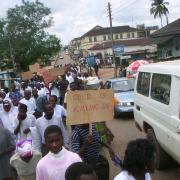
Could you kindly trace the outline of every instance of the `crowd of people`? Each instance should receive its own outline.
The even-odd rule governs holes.
[[[75,125],[68,129],[66,125],[67,107],[67,96],[70,91],[91,89],[98,88],[104,88],[103,84],[99,77],[93,77],[88,75],[88,73],[81,73],[78,68],[74,67],[68,70],[65,74],[60,76],[53,82],[46,84],[41,77],[34,73],[34,77],[30,81],[13,82],[11,89],[5,88],[0,91],[0,180],[10,179],[29,180],[90,180],[109,180],[109,164],[107,158],[101,154],[102,147],[107,147],[111,158],[117,166],[121,167],[123,170],[119,175],[115,177],[115,180],[150,180],[149,172],[153,172],[153,167],[155,148],[148,140],[141,140],[132,141],[127,147],[123,163],[115,154],[111,146],[114,136],[112,132],[106,126],[105,122],[92,124],[92,132],[90,133],[89,124]]]

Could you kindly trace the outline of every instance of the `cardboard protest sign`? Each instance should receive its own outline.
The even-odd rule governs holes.
[[[101,90],[92,90],[74,91],[70,91],[67,96],[67,117],[66,121],[68,125],[85,124],[87,123],[98,122],[113,120],[114,112],[114,107],[112,102],[113,100],[113,94],[112,90],[107,89],[103,89]]]
[[[49,72],[51,76],[53,76],[57,77],[57,76],[65,74],[65,70],[62,68],[52,68],[54,69],[49,69]]]
[[[22,71],[21,76],[23,80],[28,80],[32,78],[33,76],[31,71],[25,71],[27,72],[23,72]]]
[[[29,70],[32,72],[37,72],[38,70],[39,68],[40,70],[40,65],[37,63],[36,63],[32,65],[29,65]]]
[[[46,84],[47,84],[55,80],[56,78],[50,74],[48,70],[43,68],[41,69],[40,69],[36,72],[40,75],[44,77],[43,78]]]

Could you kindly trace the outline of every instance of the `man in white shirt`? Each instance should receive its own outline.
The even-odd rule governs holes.
[[[36,106],[35,100],[31,97],[31,91],[29,90],[25,90],[24,93],[24,98],[20,100],[20,103],[25,104],[27,107],[27,113],[32,114],[35,112]]]
[[[62,118],[67,116],[67,114],[66,109],[62,106],[57,104],[57,100],[58,100],[56,95],[51,95],[49,99],[49,103],[53,106],[54,110],[54,116],[56,116],[60,117],[58,116],[62,117]]]
[[[64,141],[62,142],[64,142],[64,146],[67,147],[68,147],[68,138],[67,133],[64,127],[61,116],[57,117],[58,116],[54,116],[54,110],[51,104],[46,104],[44,108],[44,112],[45,112],[44,116],[41,117],[37,119],[36,124],[37,129],[40,135],[42,144],[42,153],[43,155],[47,154],[48,151],[46,146],[45,145],[44,133],[46,128],[51,125],[56,125],[61,128],[62,133]]]
[[[50,152],[39,161],[36,170],[36,180],[65,180],[65,173],[67,168],[72,164],[76,162],[80,162],[82,161],[78,154],[69,151],[63,147],[63,137],[62,133],[61,128],[55,125],[52,125],[47,128],[44,133],[44,137],[46,145]]]
[[[18,136],[17,137],[18,140],[27,139],[27,135],[30,131],[30,127],[34,127],[35,125],[35,121],[36,121],[35,117],[27,113],[27,106],[24,104],[20,104],[19,107],[19,112],[17,116],[18,117],[14,119],[13,128],[14,126],[14,134]]]

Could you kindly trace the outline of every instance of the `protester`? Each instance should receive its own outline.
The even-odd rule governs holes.
[[[58,99],[56,95],[51,95],[49,99],[49,103],[51,104],[54,109],[54,116],[58,116],[62,117],[62,118],[67,116],[67,114],[66,109],[62,106],[57,104]]]
[[[36,108],[35,111],[34,116],[37,118],[41,117],[44,110],[44,105],[45,103],[46,105],[47,101],[46,97],[42,96],[39,95],[38,92],[37,88],[33,88],[32,92],[34,100],[36,104]]]
[[[19,90],[20,89],[17,89],[15,84],[12,84],[12,88],[9,94],[9,98],[12,100],[13,99],[17,99],[18,102],[21,100],[22,96]]]
[[[25,90],[24,93],[24,98],[20,100],[20,103],[25,104],[27,107],[27,111],[29,114],[33,114],[35,112],[36,106],[35,100],[31,97],[31,91],[29,90]]]
[[[92,132],[93,133],[89,132],[89,124],[85,124],[81,125],[77,125],[73,130],[72,135],[72,151],[78,153],[83,160],[85,162],[91,165],[94,169],[95,170],[99,180],[108,180],[109,178],[109,164],[107,160],[107,159],[100,155],[100,147],[99,140],[100,142],[100,137],[97,132],[94,125],[92,125]]]
[[[17,116],[14,120],[14,125],[13,123],[14,130],[14,134],[17,135],[17,139],[20,140],[27,139],[27,135],[30,131],[30,127],[34,127],[35,125],[35,121],[36,121],[35,117],[29,114],[27,114],[27,106],[24,104],[19,104],[19,109],[18,109],[19,111]]]
[[[24,140],[17,143],[17,152],[12,156],[10,160],[10,164],[13,168],[15,172],[15,177],[19,179],[20,180],[35,180],[36,178],[36,168],[37,164],[41,158],[41,153],[32,149],[32,141],[30,140]]]
[[[70,165],[66,171],[65,176],[65,180],[98,180],[97,176],[95,172],[92,167],[83,162],[77,162]]]
[[[4,100],[3,103],[3,109],[1,113],[0,111],[0,122],[1,126],[9,130],[12,134],[14,133],[13,124],[13,120],[16,115],[17,114],[15,114],[11,111],[12,107],[11,102],[8,100]]]
[[[50,151],[47,155],[40,160],[37,166],[36,173],[36,180],[65,180],[65,173],[67,168],[72,164],[76,162],[80,162],[82,161],[80,157],[76,154],[72,152],[69,151],[63,147],[63,138],[61,128],[55,125],[52,125],[47,128],[44,133],[45,142],[47,146]]]
[[[12,174],[9,162],[11,156],[13,151],[15,150],[15,143],[11,135],[10,131],[4,128],[0,127],[0,180],[1,180],[12,177]]]
[[[27,90],[31,91],[33,89],[29,86],[28,86],[27,82],[21,82],[21,86],[20,91],[22,97],[24,97],[24,91]]]
[[[62,80],[61,80],[59,84],[60,88],[60,105],[63,105],[65,94],[67,90],[69,83],[67,79],[66,81],[66,76],[65,75],[61,75]]]
[[[114,180],[151,180],[150,174],[148,173],[153,173],[155,168],[155,148],[153,144],[149,141],[145,139],[138,139],[133,141],[132,142],[131,140],[127,146],[125,153],[123,164],[123,169],[120,173],[120,174],[115,177]]]
[[[54,115],[54,110],[51,104],[49,104],[49,103],[45,105],[44,110],[44,116],[41,117],[37,119],[36,124],[36,126],[40,135],[42,144],[42,154],[43,156],[47,154],[48,152],[48,150],[45,144],[44,134],[45,130],[48,126],[55,125],[59,126],[61,129],[64,141],[62,142],[64,142],[64,146],[67,147],[68,147],[68,138],[65,128],[63,124],[62,119],[59,115],[59,117],[55,116]]]

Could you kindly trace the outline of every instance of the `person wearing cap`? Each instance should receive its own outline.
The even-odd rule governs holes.
[[[12,112],[12,105],[10,101],[8,100],[4,100],[3,103],[3,109],[0,113],[0,122],[1,126],[9,130],[12,134],[14,133],[13,124],[13,120],[16,115],[16,114]]]
[[[38,163],[41,158],[41,153],[37,151],[32,149],[32,141],[30,140],[23,140],[25,141],[21,141],[16,144],[17,150],[16,150],[17,152],[12,156],[10,160],[10,164],[14,171],[16,179],[18,178],[20,180],[35,180],[36,178],[36,168]]]

